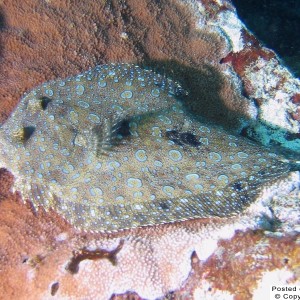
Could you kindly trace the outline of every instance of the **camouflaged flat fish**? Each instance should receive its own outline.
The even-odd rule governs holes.
[[[178,84],[154,72],[130,64],[112,64],[99,66],[82,74],[62,80],[47,82],[36,88],[26,95],[8,120],[0,129],[0,164],[12,171],[16,178],[15,189],[20,190],[24,198],[31,200],[35,208],[53,209],[79,229],[106,232],[197,218],[216,217],[227,217],[240,213],[253,202],[262,185],[289,172],[289,165],[281,161],[280,157],[242,138],[230,135],[221,129],[198,122],[184,111],[182,103],[176,98],[183,93]]]

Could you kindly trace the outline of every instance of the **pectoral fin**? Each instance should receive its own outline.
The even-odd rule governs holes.
[[[97,156],[102,155],[106,155],[109,153],[108,152],[112,151],[114,147],[118,145],[120,141],[120,131],[124,126],[124,119],[120,118],[113,120],[110,118],[106,118],[108,119],[105,119],[102,125],[94,127],[92,131],[92,139],[94,140],[95,152]],[[122,133],[121,136],[123,135]]]

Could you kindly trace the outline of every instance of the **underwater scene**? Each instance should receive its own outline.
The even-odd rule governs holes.
[[[0,258],[3,264],[0,274],[0,291],[8,299],[259,299],[269,296],[270,287],[280,294],[282,285],[299,286],[300,178],[300,99],[299,54],[297,43],[300,8],[296,1],[289,1],[281,6],[279,2],[262,1],[260,10],[259,3],[223,0],[116,1],[5,0],[0,3],[1,79],[0,88]]]

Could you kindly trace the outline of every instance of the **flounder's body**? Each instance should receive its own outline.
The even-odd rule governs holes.
[[[261,184],[283,175],[289,171],[289,167],[273,154],[244,139],[230,135],[221,129],[200,123],[184,112],[181,106],[174,97],[181,89],[177,84],[159,75],[132,65],[121,64],[100,66],[81,75],[47,83],[35,89],[25,96],[9,120],[2,126],[0,134],[1,158],[7,168],[11,169],[16,177],[15,187],[37,207],[52,208],[80,229],[108,232],[128,228],[165,223],[203,217],[228,217],[240,212],[253,202]]]

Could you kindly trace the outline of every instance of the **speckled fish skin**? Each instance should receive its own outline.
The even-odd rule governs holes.
[[[111,64],[98,66],[82,74],[62,80],[47,82],[29,93],[19,105],[18,109],[11,117],[15,119],[12,124],[15,128],[9,129],[15,132],[19,131],[21,127],[31,126],[34,119],[39,118],[43,114],[65,126],[72,129],[76,134],[73,139],[75,145],[83,146],[94,152],[101,153],[106,149],[111,147],[114,131],[122,120],[129,119],[133,116],[155,112],[168,107],[177,102],[173,96],[184,92],[178,84],[161,75],[131,64]],[[26,117],[22,111],[26,112]],[[18,123],[18,119],[23,124]]]
[[[109,232],[136,227],[160,224],[197,218],[218,217],[229,217],[240,213],[254,201],[262,186],[279,177],[284,176],[289,172],[289,165],[282,162],[280,157],[240,137],[232,136],[220,128],[201,123],[185,112],[182,105],[174,96],[181,90],[179,85],[159,75],[132,65],[119,64],[101,66],[77,76],[46,83],[35,89],[25,96],[9,119],[0,129],[0,163],[12,171],[16,177],[15,188],[21,191],[24,198],[30,199],[35,207],[43,206],[47,210],[52,208],[77,228],[88,231]],[[117,138],[120,142],[112,143],[112,137],[118,133],[117,124],[128,119],[130,135]]]

